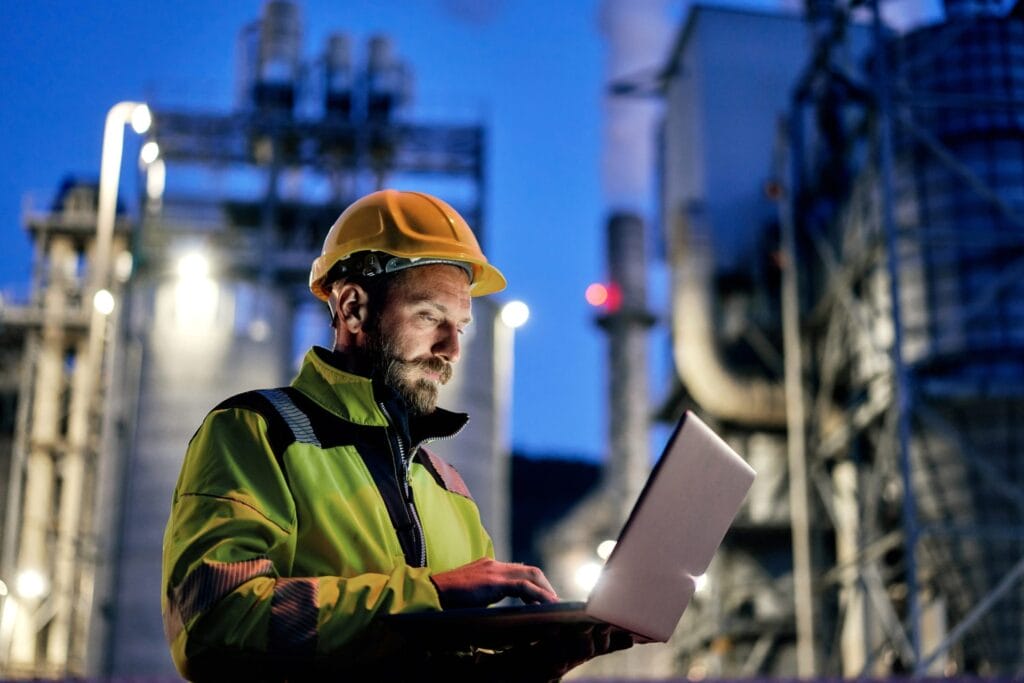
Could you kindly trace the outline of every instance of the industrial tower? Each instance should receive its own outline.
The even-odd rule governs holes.
[[[818,575],[818,586],[839,585],[837,644],[817,643],[822,663],[839,661],[846,676],[892,672],[1018,675],[1024,668],[1024,472],[1019,465],[1024,409],[1024,320],[1020,271],[1024,248],[1024,104],[1019,97],[1024,80],[1024,23],[1018,13],[996,3],[948,0],[944,22],[897,35],[884,28],[876,5],[872,9],[873,48],[862,79],[855,76],[837,60],[854,9],[837,5],[809,15],[818,35],[815,54],[795,92],[790,127],[788,255],[796,262],[806,260],[790,307],[800,312],[798,325],[810,378],[793,396],[801,398],[808,418],[806,459],[822,485],[823,507],[835,531],[836,566]],[[817,149],[808,146],[807,114],[816,122]]]
[[[791,17],[697,7],[683,31],[666,76],[664,221],[673,275],[673,330],[680,389],[674,401],[707,412],[760,472],[751,499],[709,573],[710,599],[697,599],[683,619],[690,632],[680,656],[682,669],[696,675],[886,676],[896,674],[1020,675],[1024,648],[1024,473],[1020,466],[1024,327],[1019,259],[1024,258],[1023,52],[1021,11],[983,2],[948,2],[945,21],[901,34],[884,26],[876,3],[810,3],[801,26]],[[773,61],[763,60],[764,33],[773,35]]]
[[[0,598],[0,671],[13,676],[55,676],[86,671],[94,590],[102,555],[113,549],[106,531],[111,521],[103,501],[113,464],[109,455],[117,446],[116,426],[109,421],[119,402],[110,390],[116,373],[113,360],[121,317],[112,314],[112,304],[121,294],[127,272],[126,249],[132,223],[123,214],[116,217],[106,250],[122,256],[114,261],[118,277],[111,283],[102,282],[105,269],[97,266],[97,186],[67,180],[50,211],[28,211],[24,218],[35,248],[31,297],[27,304],[5,307],[0,318],[5,337],[13,343],[5,349],[5,390],[16,386],[14,419],[6,485],[0,573],[11,584]]]

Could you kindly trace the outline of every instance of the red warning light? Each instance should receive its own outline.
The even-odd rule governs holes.
[[[622,293],[620,287],[614,282],[609,284],[607,288],[608,292],[607,300],[605,304],[605,309],[610,313],[615,313],[622,307]]]
[[[602,283],[593,283],[586,288],[585,295],[586,301],[591,305],[597,307],[602,307],[611,314],[618,311],[622,303],[622,296],[621,291],[617,284],[613,283],[606,285]]]
[[[586,288],[585,294],[585,298],[588,304],[597,307],[603,306],[608,300],[609,293],[607,288],[604,284],[598,283],[593,283]]]

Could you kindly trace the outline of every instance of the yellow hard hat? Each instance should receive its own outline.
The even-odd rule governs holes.
[[[335,265],[360,252],[377,252],[381,258],[373,258],[374,270],[363,274],[394,271],[413,266],[437,263],[450,263],[464,267],[471,275],[470,296],[481,296],[505,289],[506,280],[499,270],[489,264],[468,224],[448,203],[425,193],[391,190],[381,190],[358,199],[347,208],[334,223],[325,240],[321,256],[315,259],[310,270],[309,286],[314,295],[325,301],[330,297],[325,278]]]

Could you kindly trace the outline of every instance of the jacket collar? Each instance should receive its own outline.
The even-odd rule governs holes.
[[[340,370],[332,361],[333,352],[321,347],[313,347],[306,353],[298,375],[292,382],[292,386],[301,391],[325,409],[343,419],[358,425],[386,427],[391,426],[375,397],[373,382],[369,378]],[[409,426],[414,443],[435,438],[446,438],[458,433],[468,421],[468,415],[439,408],[433,414],[411,417]]]

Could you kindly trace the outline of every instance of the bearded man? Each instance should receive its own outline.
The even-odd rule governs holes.
[[[329,305],[334,349],[311,348],[291,386],[247,392],[228,399],[212,410],[190,442],[174,494],[164,544],[162,609],[173,659],[181,674],[191,680],[290,680],[347,676],[356,680],[405,680],[414,676],[488,680],[550,680],[590,657],[633,644],[627,636],[604,629],[568,628],[562,636],[501,652],[430,651],[388,630],[383,616],[400,612],[484,606],[509,597],[533,603],[557,601],[555,591],[539,568],[496,560],[478,510],[457,471],[423,446],[431,440],[456,436],[469,417],[436,407],[439,387],[448,381],[461,354],[460,336],[471,321],[471,298],[502,290],[506,280],[484,256],[469,226],[449,204],[426,194],[385,190],[357,200],[335,221],[311,270],[310,290]]]

